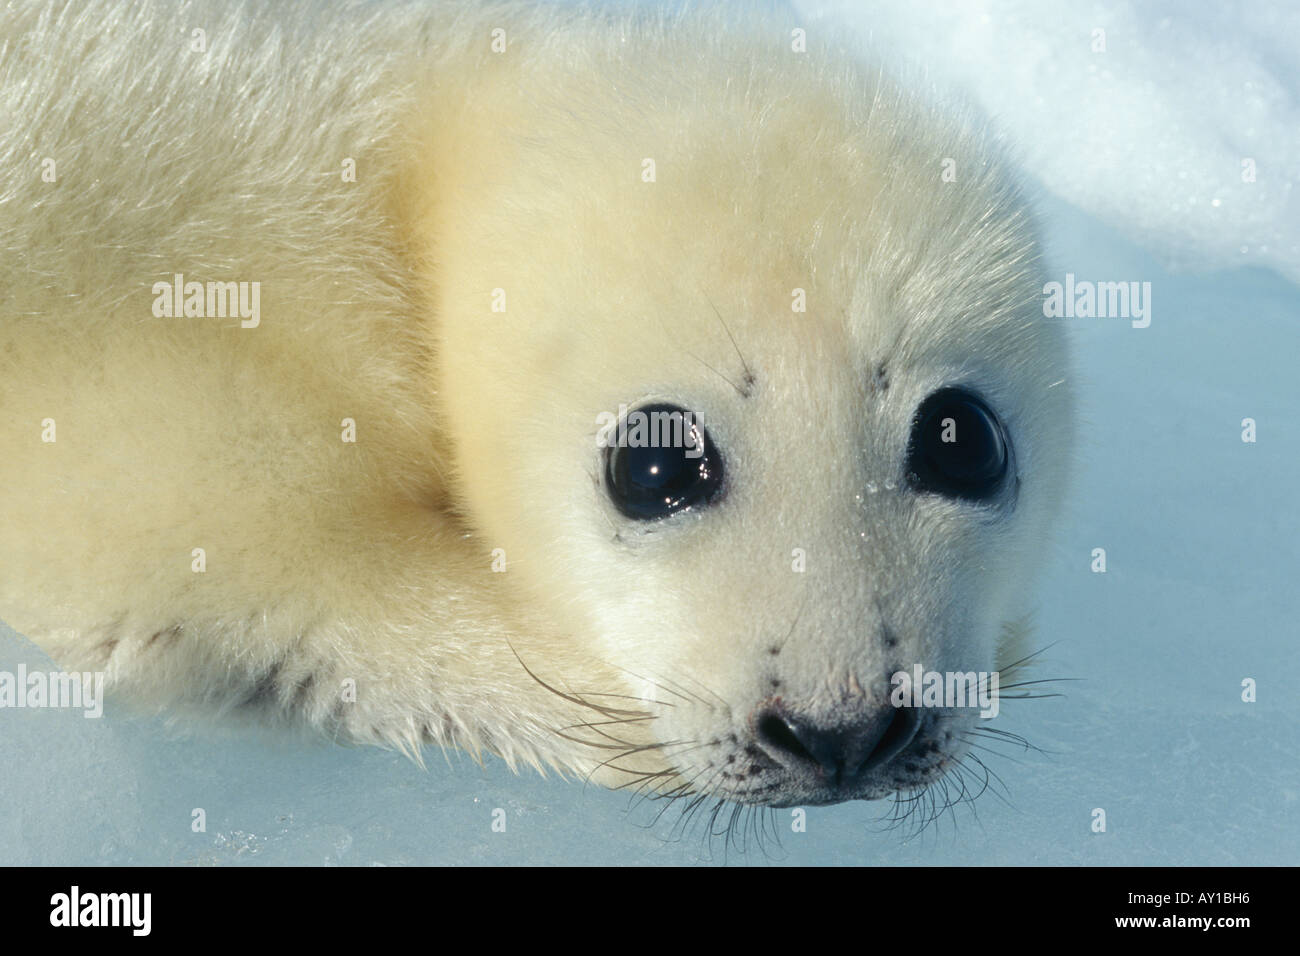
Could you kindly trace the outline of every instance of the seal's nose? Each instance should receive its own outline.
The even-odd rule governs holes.
[[[849,723],[822,726],[785,713],[772,706],[759,713],[754,724],[758,741],[767,753],[788,769],[803,773],[815,769],[823,773],[827,786],[838,787],[886,764],[903,750],[915,736],[920,725],[920,712],[911,708],[897,708],[886,705],[865,719]]]

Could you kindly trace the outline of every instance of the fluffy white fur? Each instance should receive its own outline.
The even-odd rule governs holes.
[[[787,803],[810,795],[746,760],[753,711],[774,693],[829,721],[853,694],[876,694],[893,664],[989,671],[1001,636],[1028,611],[1026,585],[1063,483],[1070,416],[1062,332],[1043,318],[1027,213],[976,124],[934,111],[813,34],[805,54],[791,51],[789,21],[700,14],[642,17],[516,5],[123,2],[11,3],[0,17],[0,469],[0,616],[72,670],[104,670],[119,698],[165,708],[279,715],[346,739],[419,750],[433,742],[661,789],[685,786],[740,800]],[[729,485],[721,503],[646,527],[620,519],[602,491],[596,416],[651,397],[697,410],[725,455]],[[1012,431],[1021,486],[1014,514],[1001,516],[907,490],[902,465],[912,414],[929,391],[957,382],[987,395]],[[238,318],[155,318],[152,285],[178,273],[195,280],[261,282],[261,326],[241,329]],[[952,734],[899,787],[922,786],[962,752]],[[794,288],[807,290],[807,313],[791,311]],[[356,420],[357,442],[341,441],[342,419]],[[957,182],[940,181],[944,158],[956,161]],[[792,572],[792,549],[806,551],[807,571]],[[192,571],[192,549],[205,549],[207,571]],[[191,51],[194,28],[205,30],[207,52]],[[492,29],[505,30],[506,52],[492,52]],[[56,161],[57,182],[42,181],[43,159]],[[57,441],[42,442],[43,420],[56,421]]]

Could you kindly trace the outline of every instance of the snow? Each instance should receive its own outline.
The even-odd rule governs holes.
[[[1201,269],[1254,265],[1273,268],[1300,280],[1300,16],[1300,5],[1282,2],[1180,2],[1176,0],[1077,4],[1028,0],[909,0],[908,4],[854,0],[793,0],[810,30],[848,23],[895,69],[919,68],[938,86],[973,97],[1009,134],[1028,171],[1053,192],[1158,253],[1168,264]]]

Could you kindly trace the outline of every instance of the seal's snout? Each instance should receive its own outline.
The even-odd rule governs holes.
[[[767,754],[790,773],[832,789],[853,788],[868,775],[885,766],[908,746],[917,734],[920,724],[918,711],[908,708],[896,708],[886,704],[861,719],[845,723],[820,723],[788,714],[778,707],[769,707],[755,716],[754,727],[758,742]]]

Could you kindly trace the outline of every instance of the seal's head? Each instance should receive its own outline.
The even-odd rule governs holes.
[[[795,55],[776,71],[767,52],[743,54],[679,30],[648,58],[613,40],[596,85],[583,83],[583,66],[541,82],[502,75],[495,123],[448,135],[443,164],[458,185],[430,213],[436,250],[440,398],[455,454],[460,505],[487,547],[503,547],[523,591],[557,623],[556,637],[619,673],[617,687],[576,672],[551,676],[609,711],[608,723],[586,730],[603,780],[618,785],[647,772],[656,785],[774,806],[872,798],[927,786],[964,753],[977,709],[894,706],[895,673],[992,673],[1006,659],[1005,635],[1027,611],[1027,585],[1064,483],[1071,420],[1063,332],[1042,316],[1034,241],[1025,209],[974,123],[941,119],[877,76]],[[682,80],[665,64],[705,63]]]

